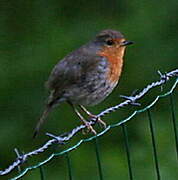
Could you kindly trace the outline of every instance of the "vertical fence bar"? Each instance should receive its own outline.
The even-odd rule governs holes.
[[[175,113],[173,100],[173,96],[174,95],[170,94],[170,101],[171,107],[172,121],[174,131],[175,139],[175,143],[177,155],[177,160],[178,158],[178,138],[177,129],[176,122]]]
[[[125,124],[122,124],[122,128],[124,137],[124,142],[126,151],[127,159],[129,174],[130,180],[133,180],[133,176],[131,162],[130,153],[130,149],[128,140],[128,136],[127,129]]]
[[[102,170],[100,157],[99,150],[98,139],[96,138],[94,139],[95,143],[95,149],[97,161],[99,175],[99,179],[102,180],[103,180],[103,174]]]
[[[40,173],[40,178],[41,180],[45,180],[44,170],[42,166],[39,167]]]
[[[153,148],[153,153],[155,164],[156,172],[157,176],[157,180],[161,180],[161,178],[160,173],[158,160],[157,153],[156,145],[155,140],[155,136],[154,132],[153,123],[151,115],[149,108],[147,111],[148,115],[150,130],[151,136]]]
[[[68,169],[69,180],[70,180],[74,179],[72,177],[72,171],[70,158],[68,153],[66,153],[66,157]]]

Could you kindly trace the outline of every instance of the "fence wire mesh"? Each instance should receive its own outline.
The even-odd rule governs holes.
[[[85,139],[82,139],[74,145],[62,151],[58,152],[53,152],[49,157],[42,161],[21,171],[20,167],[30,158],[36,155],[43,153],[55,144],[60,144],[61,146],[65,146],[65,143],[71,140],[75,135],[87,127],[84,125],[80,125],[73,129],[69,132],[62,135],[58,136],[48,133],[46,133],[51,139],[46,142],[40,147],[32,151],[20,155],[16,149],[17,158],[8,167],[3,170],[0,170],[0,176],[4,176],[10,173],[17,168],[19,173],[14,177],[10,180],[15,180],[20,178],[24,176],[28,171],[34,169],[39,168],[42,180],[45,179],[43,165],[47,163],[55,157],[58,156],[65,155],[68,166],[68,170],[69,178],[71,180],[73,179],[72,175],[71,162],[69,154],[70,151],[74,150],[79,147],[82,143],[87,142],[94,140],[95,144],[96,158],[98,169],[99,179],[102,180],[104,179],[103,175],[102,166],[99,150],[98,139],[99,136],[102,136],[111,129],[115,127],[121,126],[123,132],[126,152],[127,158],[129,178],[130,180],[134,180],[131,157],[130,154],[129,141],[127,133],[127,126],[126,122],[130,120],[135,116],[140,113],[147,111],[148,118],[152,143],[153,155],[154,160],[155,164],[155,171],[157,176],[157,180],[161,180],[158,157],[157,156],[157,149],[155,140],[153,120],[150,110],[150,108],[158,102],[160,98],[167,97],[165,96],[170,96],[170,103],[172,118],[172,123],[174,132],[175,140],[175,147],[177,155],[177,161],[178,159],[178,138],[176,121],[175,108],[172,95],[173,91],[176,89],[178,82],[178,68],[165,74],[161,74],[159,71],[160,79],[157,81],[153,82],[145,87],[143,90],[134,95],[128,96],[122,96],[125,100],[121,103],[115,106],[106,109],[99,113],[96,117],[102,117],[128,105],[138,106],[142,105],[136,101],[139,100],[155,87],[161,87],[171,79],[175,78],[174,84],[172,86],[166,93],[156,96],[154,100],[144,108],[140,108],[136,110],[126,118],[119,122],[115,124],[108,125],[104,130],[100,132],[95,136],[90,137]],[[88,124],[92,125],[96,124],[97,120],[95,119],[90,119]]]

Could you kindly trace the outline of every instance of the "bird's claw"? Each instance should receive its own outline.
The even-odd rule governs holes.
[[[95,121],[97,122],[95,123],[99,123],[102,127],[106,128],[106,123],[105,122],[101,120],[101,118],[96,115],[92,115],[94,114],[90,115],[90,118]]]
[[[85,121],[83,121],[85,126],[86,126],[87,130],[87,134],[88,132],[92,132],[95,136],[97,133],[89,122]],[[86,134],[84,130],[83,133],[84,134]]]
[[[96,122],[97,120],[97,124],[98,122],[100,126],[101,124],[101,128],[102,127],[106,128],[106,123],[103,121],[102,121],[100,117],[97,117]]]

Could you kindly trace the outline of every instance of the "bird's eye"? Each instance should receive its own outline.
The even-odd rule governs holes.
[[[114,43],[114,41],[112,40],[107,40],[106,43],[108,46],[112,46]]]

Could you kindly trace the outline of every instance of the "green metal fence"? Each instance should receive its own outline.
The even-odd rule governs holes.
[[[75,135],[81,131],[86,128],[85,125],[81,125],[71,130],[71,131],[60,136],[56,136],[48,133],[46,134],[52,138],[39,148],[27,153],[21,154],[20,155],[16,149],[17,155],[17,159],[10,165],[5,169],[0,171],[0,175],[4,177],[16,169],[18,169],[18,174],[14,177],[10,179],[14,180],[19,179],[24,176],[28,172],[33,173],[31,170],[38,168],[40,174],[41,180],[45,180],[45,169],[43,165],[49,162],[54,158],[60,156],[65,156],[67,164],[68,172],[68,179],[73,180],[74,178],[73,171],[71,165],[71,156],[70,152],[76,150],[74,149],[79,148],[82,143],[86,143],[90,141],[94,142],[97,166],[98,168],[98,179],[103,180],[105,179],[105,177],[100,156],[100,145],[99,147],[100,136],[106,135],[106,132],[111,131],[115,127],[121,127],[124,139],[125,150],[127,159],[129,179],[127,180],[137,180],[137,177],[134,176],[134,169],[133,171],[134,162],[132,159],[132,153],[130,148],[127,124],[128,120],[129,121],[138,114],[146,112],[148,119],[148,123],[150,134],[152,146],[152,154],[154,161],[154,170],[156,175],[156,179],[160,180],[165,178],[161,176],[158,156],[157,145],[155,135],[154,119],[152,113],[152,108],[160,99],[165,97],[169,97],[172,125],[174,133],[175,145],[176,157],[178,162],[178,139],[176,118],[177,118],[174,102],[174,98],[173,97],[177,90],[176,89],[178,82],[178,69],[165,74],[161,74],[160,80],[152,83],[147,86],[142,90],[135,95],[129,96],[121,96],[125,98],[123,102],[115,106],[109,108],[103,111],[96,116],[102,117],[128,105],[138,106],[140,107],[136,110],[126,118],[119,122],[115,124],[109,125],[104,130],[100,132],[95,136],[90,137],[85,139],[82,139],[74,145],[62,151],[58,152],[54,152],[46,159],[40,162],[35,165],[28,167],[21,172],[20,168],[29,158],[33,158],[33,156],[43,153],[50,147],[54,145],[54,144],[58,144],[65,147],[65,143],[71,140]],[[141,108],[140,104],[136,101],[144,96],[151,90],[155,87],[162,86],[167,83],[171,79],[175,80],[170,89],[165,93],[160,92],[160,95],[156,96],[154,100],[149,104],[145,107]],[[93,125],[96,123],[96,119],[91,119],[89,124]]]

